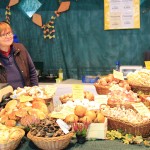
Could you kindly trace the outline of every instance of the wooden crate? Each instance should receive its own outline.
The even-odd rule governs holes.
[[[107,125],[107,120],[106,118],[104,123],[91,123],[88,129],[86,138],[88,139],[92,138],[99,139],[106,139]]]

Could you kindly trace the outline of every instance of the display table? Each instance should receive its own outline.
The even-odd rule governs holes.
[[[72,139],[74,140],[71,140],[71,142],[65,150],[145,150],[150,148],[147,148],[143,145],[134,145],[128,144],[130,145],[124,144],[121,142],[123,141],[116,140],[110,141],[112,140],[99,140],[91,141],[87,141],[83,144],[80,144],[76,143],[76,139]],[[16,150],[41,150],[37,148],[32,142],[33,141],[29,141],[26,137],[24,137],[21,142],[19,146]]]
[[[133,145],[129,144],[130,145],[125,144],[120,140],[112,140],[114,141],[108,140],[91,140],[87,141],[83,144],[79,144],[77,143],[75,138],[73,139],[72,139],[70,143],[66,149],[67,150],[144,150],[149,149],[144,146],[144,144],[138,145],[137,144]],[[82,83],[82,81],[80,80],[68,79],[58,84],[54,83],[40,83],[40,86],[44,86],[49,85],[51,84],[56,86],[57,88],[56,92],[54,98],[53,96],[54,104],[56,104],[57,105],[59,101],[59,96],[66,93],[71,93],[72,91],[72,84],[83,84],[84,86],[84,90],[90,91],[91,92],[95,95],[97,95],[96,89],[95,88],[93,84],[89,83]],[[32,141],[31,141],[25,136],[22,140],[19,146],[16,150],[40,150],[40,149],[36,147]]]

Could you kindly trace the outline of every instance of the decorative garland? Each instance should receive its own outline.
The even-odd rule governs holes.
[[[9,25],[10,23],[10,15],[11,17],[10,7],[8,6],[6,7],[5,16],[5,20]]]
[[[54,32],[55,32],[54,26],[54,22],[56,18],[57,17],[52,16],[50,21],[42,26],[41,25],[41,29],[43,29],[44,39],[49,38],[50,39],[55,38]]]
[[[32,20],[35,24],[39,25],[43,31],[43,35],[44,39],[48,38],[49,39],[55,38],[55,34],[54,36],[55,31],[54,22],[57,16],[58,17],[59,17],[61,12],[63,12],[69,9],[70,3],[70,1],[65,2],[61,2],[60,0],[59,12],[57,11],[53,12],[55,13],[55,16],[52,16],[50,20],[50,22],[49,20],[46,24],[42,25],[42,20],[41,16],[37,14],[37,15],[39,18],[34,21]],[[5,15],[5,21],[10,24],[10,18],[11,14],[10,7],[17,4],[20,1],[18,0],[14,0],[16,1],[10,0],[9,4],[6,8]]]

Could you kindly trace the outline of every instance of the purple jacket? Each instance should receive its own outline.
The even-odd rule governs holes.
[[[13,43],[11,47],[11,51],[9,57],[7,58],[1,54],[0,55],[0,63],[1,61],[0,68],[0,83],[7,83],[11,85],[15,90],[17,87],[32,86],[38,85],[38,78],[36,72],[36,70],[32,60],[28,52],[24,46],[20,43]],[[15,74],[12,74],[12,72],[15,72]],[[10,65],[8,63],[9,61]]]

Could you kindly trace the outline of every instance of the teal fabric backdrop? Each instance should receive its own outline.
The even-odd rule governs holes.
[[[116,30],[104,31],[104,0],[71,0],[71,3],[69,11],[62,13],[55,21],[55,33],[56,39],[43,39],[43,33],[39,26],[38,26],[32,22],[32,18],[29,18],[20,8],[19,4],[11,7],[11,25],[14,30],[14,32],[18,37],[20,42],[22,42],[27,48],[34,62],[44,62],[44,74],[52,73],[56,73],[60,67],[63,68],[64,72],[65,78],[73,78],[80,79],[82,75],[91,75],[104,74],[111,73],[116,61],[119,59],[122,65],[143,65],[144,55],[145,51],[149,50],[150,46],[150,10],[149,12],[150,4],[150,0],[142,0],[140,8],[141,10],[141,29],[125,30]],[[40,14],[43,20],[43,24],[49,21],[52,15],[54,15],[54,11],[58,9],[59,5],[58,0],[39,0],[43,5],[38,9],[36,13]],[[0,0],[0,21],[5,19],[5,8],[8,4],[9,0]],[[31,0],[29,3],[29,6],[33,1]],[[143,13],[146,9],[147,12]]]

